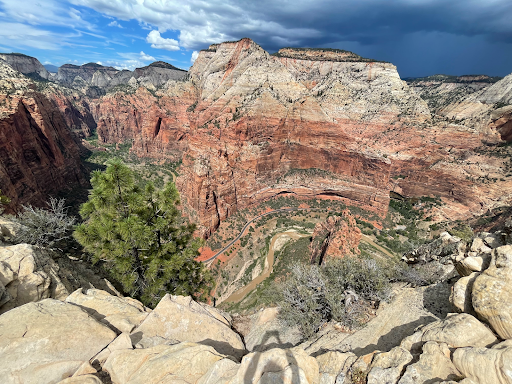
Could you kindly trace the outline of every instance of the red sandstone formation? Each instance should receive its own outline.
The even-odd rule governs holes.
[[[58,109],[43,95],[31,89],[31,82],[5,65],[0,64],[0,82],[4,91],[0,93],[0,186],[2,193],[12,198],[10,209],[24,203],[41,204],[48,199],[48,194],[53,194],[73,186],[87,184],[79,159],[79,148],[67,126],[65,120]]]
[[[433,124],[427,104],[401,80],[393,64],[367,61],[342,52],[284,51],[280,55],[271,56],[248,38],[238,42],[217,44],[201,52],[190,71],[188,82],[170,82],[154,95],[141,87],[133,94],[118,92],[99,99],[91,109],[96,119],[100,138],[107,142],[134,141],[133,151],[138,155],[184,161],[177,183],[189,213],[197,219],[207,235],[236,210],[284,193],[307,197],[326,196],[343,199],[385,216],[391,190],[406,196],[439,195],[447,205],[439,214],[459,218],[486,210],[500,198],[502,187],[487,184],[477,185],[471,180],[480,173],[499,174],[501,163],[493,159],[475,157],[472,151],[484,143],[499,143],[500,137],[496,130],[483,125],[478,129],[442,122]],[[299,170],[311,169],[307,174]]]
[[[355,219],[348,210],[342,211],[342,216],[331,216],[327,218],[325,222],[319,223],[315,226],[309,250],[311,257],[311,263],[321,265],[331,258],[342,258],[348,255],[360,254],[358,246],[361,239],[361,232],[356,223]]]
[[[505,159],[484,154],[478,148],[492,146],[510,138],[509,112],[494,116],[494,109],[510,102],[509,86],[512,76],[489,86],[481,84],[451,104],[438,106],[434,119],[424,100],[402,80],[392,64],[372,61],[344,51],[285,49],[273,57],[248,38],[235,42],[215,44],[200,53],[185,80],[169,80],[161,89],[147,88],[135,82],[96,98],[56,89],[47,91],[47,95],[61,112],[60,116],[74,132],[87,136],[96,126],[100,141],[111,143],[133,142],[132,152],[139,156],[183,162],[177,184],[188,214],[198,222],[206,236],[223,220],[237,210],[281,194],[293,194],[303,197],[327,197],[341,199],[384,216],[387,211],[390,190],[405,196],[438,195],[446,205],[435,214],[454,220],[481,213],[490,208],[511,203],[512,182],[504,170]],[[451,92],[449,87],[438,92]]]

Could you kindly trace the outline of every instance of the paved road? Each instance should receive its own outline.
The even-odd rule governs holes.
[[[204,263],[210,262],[222,254],[226,251],[237,241],[242,237],[245,231],[249,226],[251,224],[256,220],[264,216],[269,215],[274,213],[285,212],[289,212],[299,210],[311,210],[315,209],[307,208],[284,208],[266,212],[257,216],[250,220],[246,223],[237,237],[230,242],[222,249],[213,256],[206,260],[203,260]]]

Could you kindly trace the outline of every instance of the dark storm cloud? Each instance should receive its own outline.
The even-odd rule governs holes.
[[[482,71],[489,70],[503,74],[512,72],[512,59],[508,51],[512,51],[512,4],[510,0],[455,1],[441,0],[374,0],[344,1],[324,0],[310,1],[298,0],[294,1],[284,0],[280,1],[190,0],[186,2],[174,0],[72,0],[76,4],[86,6],[121,19],[134,19],[156,26],[162,34],[167,30],[178,30],[180,47],[195,50],[205,48],[212,43],[250,37],[271,52],[285,46],[336,47],[341,48],[353,46],[372,56],[381,52],[382,56],[377,58],[392,61],[401,68],[408,60],[407,55],[414,51],[420,61],[428,58],[414,45],[413,38],[434,56],[444,51],[446,61],[453,62],[453,68],[467,60],[479,61],[477,55],[483,51],[500,62],[481,67]],[[445,67],[440,59],[429,72]],[[405,75],[411,75],[414,71],[409,65],[403,68]],[[457,56],[450,52],[456,50]],[[418,60],[418,69],[422,66]]]

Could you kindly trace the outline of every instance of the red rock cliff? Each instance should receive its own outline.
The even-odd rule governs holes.
[[[481,118],[470,126],[453,124],[449,121],[433,121],[428,106],[400,77],[392,64],[370,61],[342,52],[314,52],[289,50],[273,57],[248,38],[237,42],[216,44],[201,52],[190,71],[187,81],[169,81],[162,90],[150,92],[142,87],[133,93],[121,92],[109,94],[94,102],[91,111],[97,121],[99,137],[106,142],[120,142],[130,138],[134,142],[133,151],[140,156],[177,160],[181,158],[183,163],[177,182],[186,206],[203,227],[205,235],[216,228],[220,221],[239,209],[283,193],[291,193],[304,197],[327,196],[346,200],[384,216],[387,211],[390,190],[408,196],[439,195],[447,205],[438,214],[455,219],[481,212],[512,197],[503,198],[502,190],[512,185],[501,169],[504,161],[475,151],[485,143],[498,143],[501,139],[498,131]],[[499,181],[494,184],[474,182],[482,173]]]
[[[40,93],[33,91],[34,85],[27,79],[7,66],[0,64],[0,83],[2,91],[0,95],[0,187],[3,193],[12,199],[10,209],[20,204],[27,203],[39,205],[46,201],[49,195],[76,185],[87,185],[80,163],[79,154],[79,148],[67,126],[65,119],[55,105]]]

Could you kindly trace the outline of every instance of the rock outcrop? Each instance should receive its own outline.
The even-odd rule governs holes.
[[[50,74],[44,66],[36,58],[19,53],[0,53],[0,59],[2,60],[10,66],[15,70],[23,74],[27,75],[36,76],[42,79],[50,79]]]
[[[512,201],[512,194],[503,194],[512,184],[507,172],[506,160],[481,150],[512,138],[509,104],[510,76],[493,83],[496,79],[483,76],[464,77],[438,82],[448,90],[441,107],[429,108],[426,102],[401,79],[392,64],[365,59],[348,51],[321,49],[283,49],[271,56],[249,39],[217,44],[201,52],[188,73],[160,61],[131,72],[91,63],[81,66],[63,65],[55,81],[75,89],[69,92],[50,84],[45,94],[60,112],[67,129],[85,138],[97,129],[99,140],[105,143],[133,142],[132,152],[141,156],[183,163],[177,182],[187,214],[197,221],[206,237],[226,218],[238,210],[279,195],[336,199],[361,207],[383,217],[387,211],[390,191],[406,196],[439,195],[446,206],[434,212],[435,217],[464,218]],[[54,178],[63,174],[69,180],[71,166],[51,172]],[[73,146],[64,138],[65,158],[72,158]],[[431,87],[425,81],[415,83],[414,87]],[[452,98],[451,88],[465,90]],[[52,184],[62,188],[63,182],[52,180]],[[38,194],[34,191],[26,191],[26,196]],[[59,138],[69,134],[60,132]]]
[[[473,307],[478,316],[488,322],[501,338],[506,339],[512,338],[512,304],[511,300],[512,294],[511,288],[512,278],[512,245],[507,245],[496,248],[493,252],[493,259],[490,267],[483,272],[475,279],[472,289],[472,301]]]
[[[189,341],[211,346],[221,353],[241,358],[245,351],[245,347],[239,335],[232,330],[230,317],[214,308],[195,302],[189,297],[172,296],[166,295],[145,319],[132,333],[132,340],[134,345],[145,348],[169,342]]]
[[[311,257],[311,263],[321,264],[332,258],[338,258],[361,253],[358,247],[361,239],[361,230],[357,227],[355,219],[348,210],[342,211],[342,216],[331,216],[327,218],[325,222],[319,223],[315,226],[309,250]]]
[[[29,303],[0,315],[0,376],[4,384],[32,383],[36,384],[47,383],[57,383],[64,379],[73,375],[82,364],[90,359],[115,339],[116,335],[112,330],[93,319],[84,311],[76,306],[52,299],[48,299],[35,303]]]
[[[434,119],[426,103],[401,80],[392,64],[372,61],[344,51],[287,49],[272,57],[248,38],[237,42],[216,44],[201,52],[189,72],[188,81],[170,81],[157,91],[121,91],[106,95],[91,108],[98,123],[99,137],[106,142],[123,142],[128,139],[135,140],[132,150],[136,155],[183,162],[177,182],[189,215],[197,218],[206,237],[224,219],[240,209],[279,195],[339,199],[385,216],[391,191],[407,196],[438,195],[447,206],[435,213],[452,219],[466,217],[511,199],[501,193],[509,181],[504,171],[504,162],[492,156],[477,155],[474,151],[482,145],[496,145],[507,133],[499,134],[508,130],[507,120],[497,116],[495,126],[490,127],[492,105],[484,109],[490,112],[479,116],[473,108],[465,121],[468,125],[452,123],[451,118]],[[489,86],[486,78],[460,79],[460,84],[480,84],[472,95]],[[505,78],[492,86],[506,94]],[[481,177],[493,178],[495,184],[472,182]]]
[[[126,86],[136,88],[142,86],[154,89],[163,85],[169,80],[179,80],[185,77],[187,72],[164,62],[158,61],[144,67],[135,69],[133,72],[128,70],[119,70],[115,68],[104,66],[94,63],[90,63],[79,66],[69,64],[65,64],[58,69],[58,73],[55,80],[61,84],[84,90],[85,93],[89,92],[90,96],[100,96],[105,94],[105,90],[117,86]]]
[[[108,292],[96,289],[87,289],[89,290],[78,289],[66,298],[65,301],[78,306],[87,312],[97,320],[120,332],[130,333],[135,328],[140,325],[149,314],[150,310],[146,308],[138,301],[128,297],[119,297],[110,295]]]
[[[278,310],[270,308],[260,312],[244,323],[247,346],[233,328],[233,321],[229,315],[207,305],[195,302],[189,297],[165,296],[154,310],[150,311],[137,301],[94,289],[75,291],[63,301],[48,299],[23,305],[0,315],[0,372],[3,382],[20,384],[31,383],[124,384],[173,382],[207,384],[233,384],[286,382],[308,384],[424,384],[428,383],[511,384],[510,373],[512,366],[512,340],[506,333],[507,325],[506,314],[512,298],[503,294],[503,289],[480,289],[487,280],[477,283],[480,278],[492,278],[493,287],[507,287],[510,245],[503,245],[505,237],[500,233],[480,233],[463,249],[456,246],[450,260],[455,264],[460,257],[476,257],[489,248],[493,256],[490,266],[483,266],[472,287],[464,289],[465,294],[472,296],[475,310],[482,321],[468,313],[452,313],[441,319],[430,312],[429,295],[435,300],[448,300],[436,285],[414,288],[398,287],[395,300],[381,307],[375,317],[364,328],[350,335],[330,324],[319,332],[316,338],[294,347],[287,330],[273,323]],[[451,243],[448,236],[443,234],[441,243],[428,248],[434,253]],[[426,255],[423,249],[423,263],[440,263],[439,259]],[[500,299],[501,307],[495,304]]]
[[[58,275],[59,267],[44,250],[39,249],[34,246],[26,244],[20,244],[11,246],[0,246],[0,313],[4,312],[27,303],[39,301],[46,298],[65,299],[69,293],[61,281]]]

